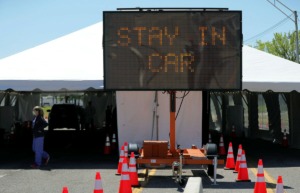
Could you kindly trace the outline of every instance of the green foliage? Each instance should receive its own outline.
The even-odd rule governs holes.
[[[255,47],[256,48],[263,51],[267,52],[280,57],[296,62],[296,53],[295,49],[296,39],[296,32],[292,33],[288,32],[290,33],[275,33],[273,39],[270,41],[264,42],[260,40],[257,41]],[[300,35],[300,31],[298,31],[299,36]]]
[[[45,118],[49,119],[48,118],[49,113],[48,110],[51,110],[51,106],[46,106],[42,107],[42,108],[44,112],[44,118]]]

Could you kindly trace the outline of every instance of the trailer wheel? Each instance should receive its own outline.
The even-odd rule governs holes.
[[[138,144],[133,143],[129,143],[128,146],[128,157],[130,157],[131,152],[133,152],[135,156],[135,158],[138,158],[139,156],[139,149]]]
[[[206,153],[208,157],[212,157],[218,154],[218,152],[217,145],[213,143],[207,143],[206,146]]]
[[[213,160],[215,155],[216,157],[218,153],[217,146],[217,145],[213,143],[207,143],[206,146],[206,155],[208,159]],[[207,172],[207,173],[209,176],[213,176],[214,174],[214,165],[208,165]]]

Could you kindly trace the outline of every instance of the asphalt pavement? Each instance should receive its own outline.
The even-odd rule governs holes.
[[[70,193],[76,193],[93,192],[96,172],[100,172],[105,193],[117,193],[119,188],[120,176],[115,175],[117,169],[118,159],[117,153],[113,156],[102,155],[102,147],[94,147],[86,150],[85,146],[80,146],[67,143],[62,149],[50,148],[51,159],[48,166],[41,167],[40,169],[32,169],[29,167],[33,159],[33,155],[29,149],[21,150],[18,148],[0,148],[0,193],[13,193],[20,192],[24,193],[47,192],[52,193],[61,192],[64,185],[68,187]],[[278,144],[274,144],[260,140],[253,140],[249,141],[240,141],[243,145],[246,151],[246,155],[249,177],[252,182],[235,182],[237,175],[231,171],[222,169],[225,166],[218,166],[217,185],[213,184],[213,179],[207,175],[205,167],[199,166],[191,166],[185,165],[183,168],[183,175],[186,180],[192,176],[198,176],[202,178],[204,193],[248,193],[252,192],[256,181],[257,165],[258,159],[263,159],[265,175],[265,179],[267,183],[268,193],[275,192],[276,182],[279,174],[283,177],[285,192],[290,193],[299,193],[300,165],[300,150],[282,148]],[[144,176],[145,168],[139,168],[139,180],[142,186],[139,188],[133,188],[134,193],[155,193],[160,192],[164,193],[179,192],[184,192],[184,185],[178,184],[172,174],[171,167],[157,169],[150,169],[148,178]],[[236,147],[238,143],[234,145],[234,153],[236,153]]]

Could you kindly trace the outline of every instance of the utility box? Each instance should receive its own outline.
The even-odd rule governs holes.
[[[143,149],[144,157],[147,158],[152,158],[154,157],[159,158],[163,158],[167,157],[168,151],[168,141],[146,141],[146,139],[143,143]]]

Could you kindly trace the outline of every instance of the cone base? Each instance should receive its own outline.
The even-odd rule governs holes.
[[[129,181],[127,181],[121,180],[119,188],[119,193],[132,193],[132,189]]]
[[[107,155],[111,154],[111,152],[110,148],[108,149],[109,148],[105,148],[104,151],[105,152],[102,154]]]
[[[238,173],[238,171],[233,171],[233,173]]]
[[[228,168],[224,167],[224,170],[235,170],[235,168]]]
[[[250,179],[244,180],[239,180],[237,179],[234,181],[239,182],[251,182],[251,180]]]
[[[134,187],[137,188],[142,186],[139,184],[137,185],[131,185],[131,187]]]
[[[256,182],[254,189],[254,193],[267,193],[266,182]]]

